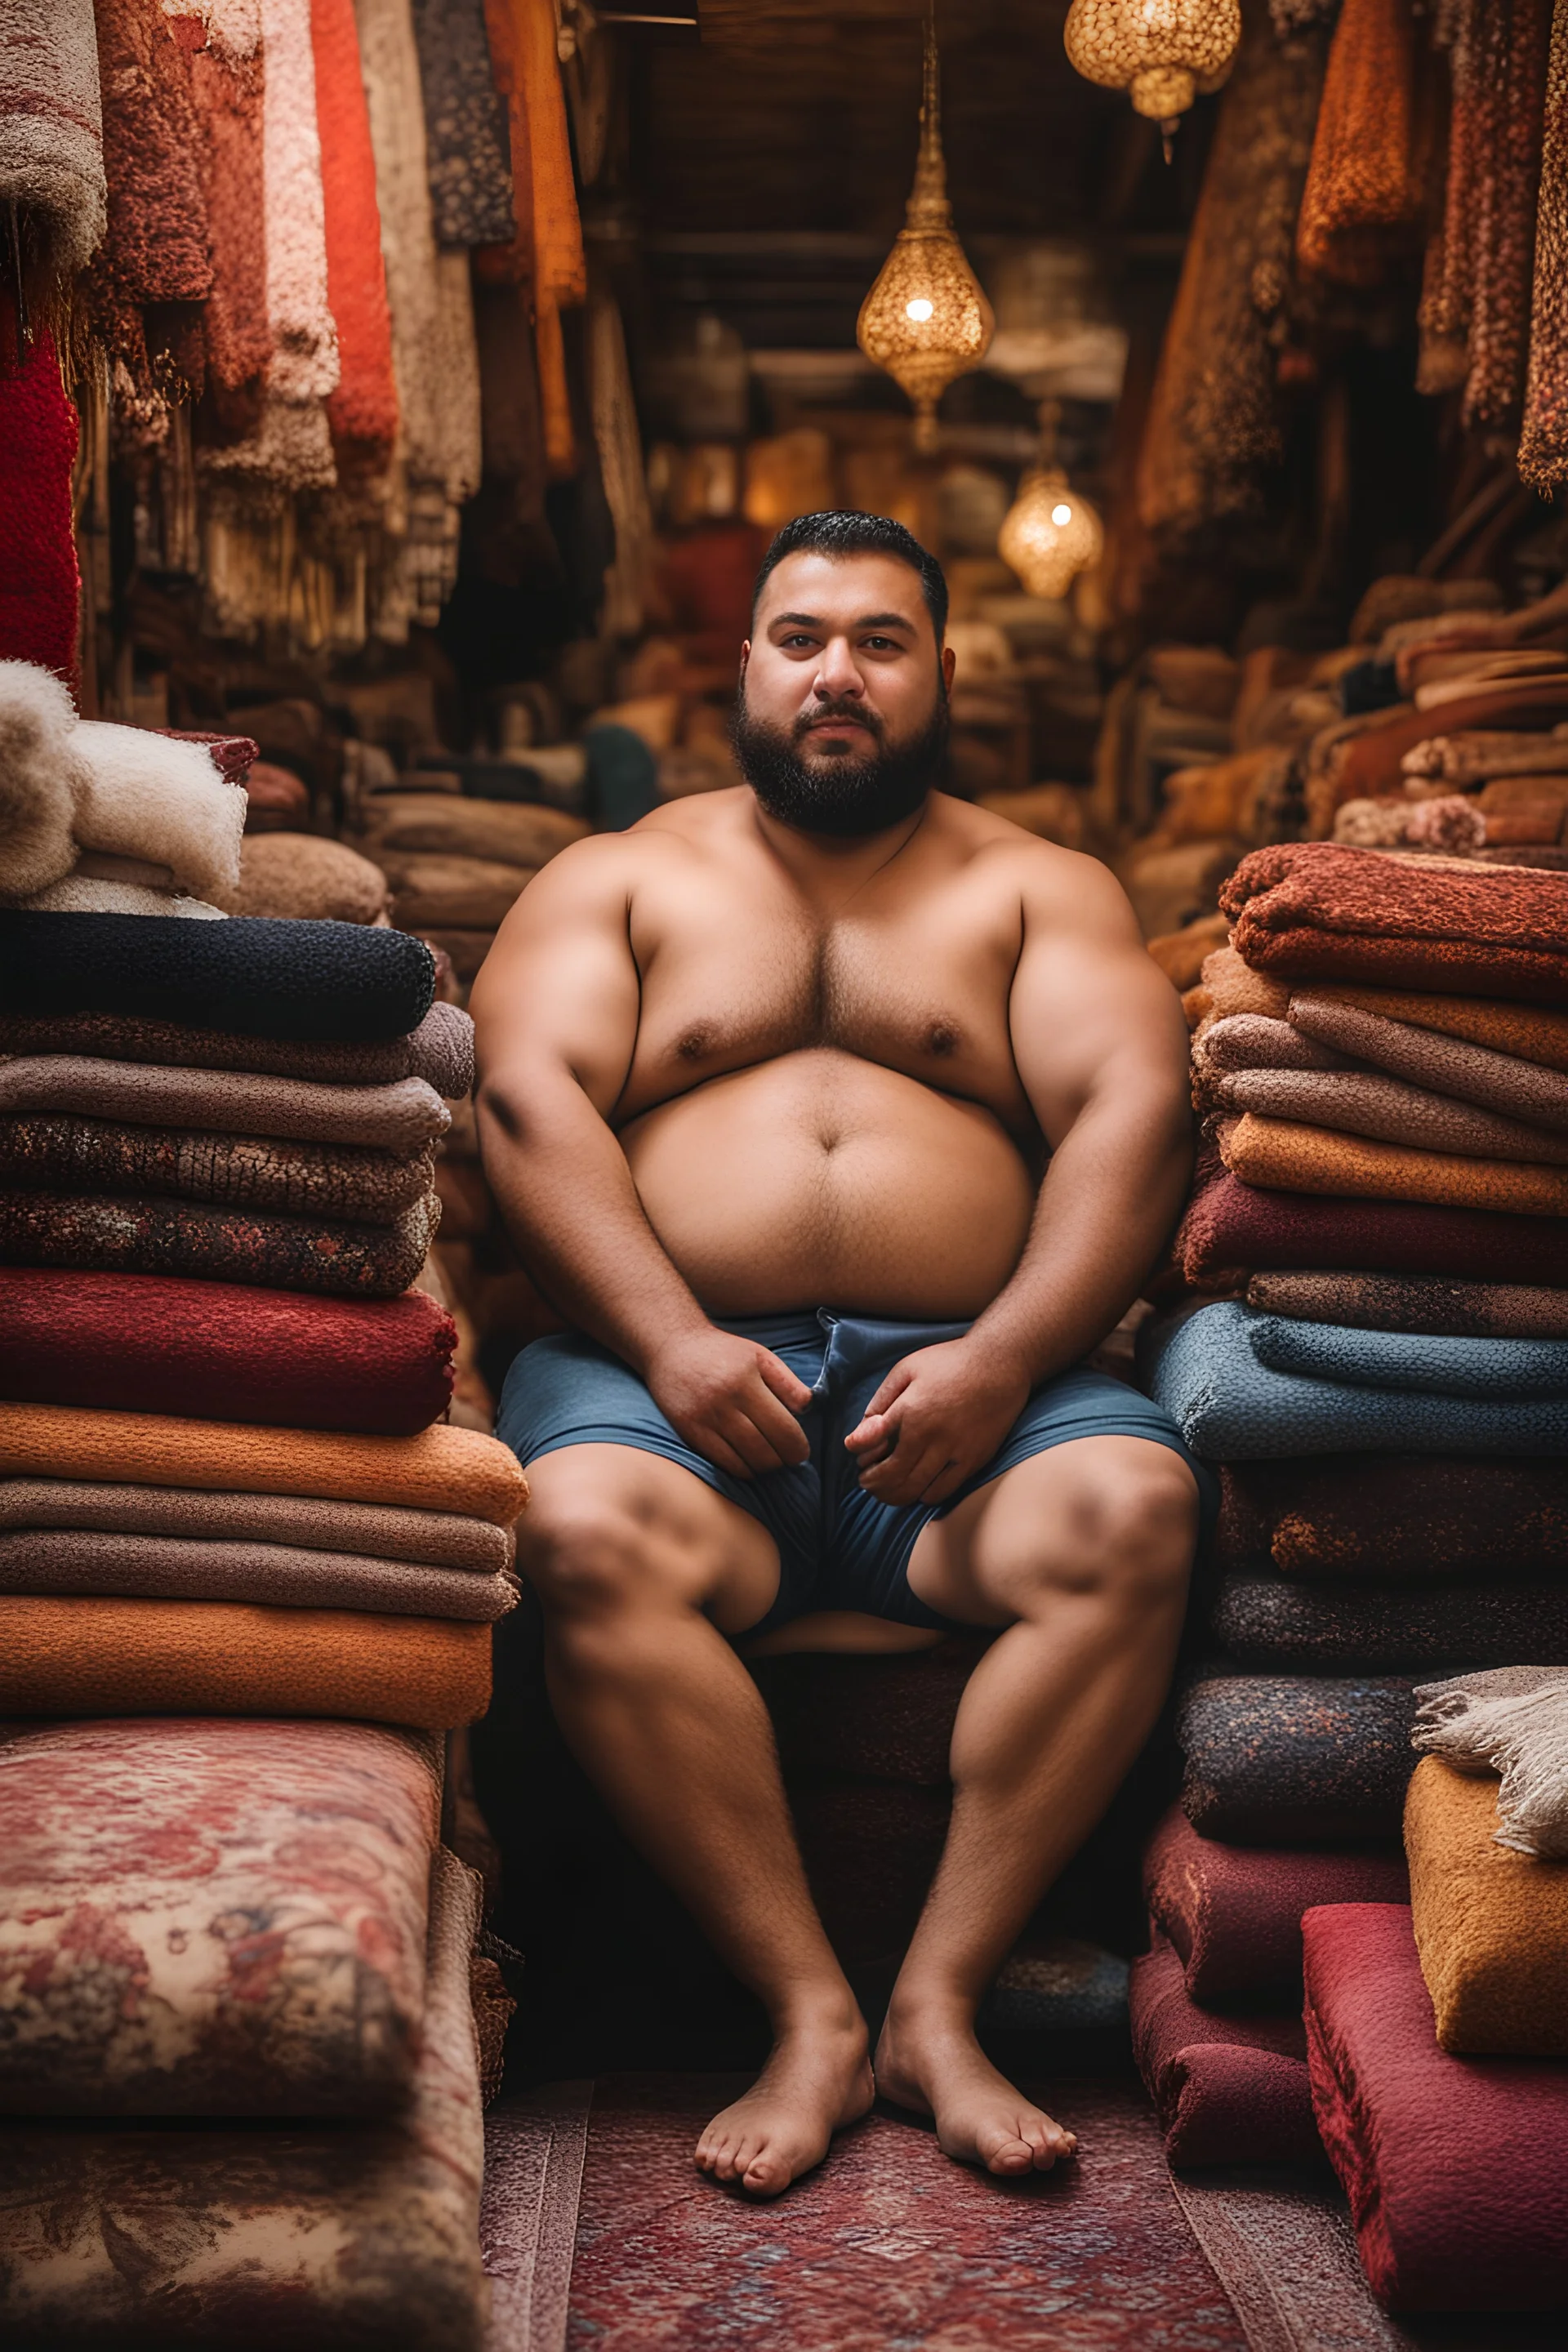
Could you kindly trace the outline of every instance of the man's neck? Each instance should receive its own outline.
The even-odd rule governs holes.
[[[805,897],[824,896],[843,901],[891,863],[928,821],[930,796],[897,824],[865,835],[845,835],[810,832],[773,818],[752,798],[753,819],[764,847],[778,860]]]

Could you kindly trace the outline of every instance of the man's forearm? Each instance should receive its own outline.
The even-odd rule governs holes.
[[[700,1328],[710,1319],[649,1225],[619,1142],[590,1103],[571,1082],[546,1081],[529,1088],[530,1107],[525,1113],[510,1089],[482,1087],[479,1098],[479,1132],[486,1175],[510,1234],[550,1300],[576,1325],[643,1373],[656,1346],[683,1328]]]
[[[1050,1161],[1020,1263],[1008,1283],[973,1326],[974,1340],[1016,1363],[1032,1387],[1068,1368],[1099,1344],[1135,1298],[1179,1213],[1191,1169],[1190,1122],[1184,1104],[1151,1118],[1146,1108],[1134,1114],[1108,1096],[1087,1107]]]

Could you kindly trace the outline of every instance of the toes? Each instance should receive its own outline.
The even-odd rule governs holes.
[[[793,2177],[787,2163],[773,2153],[761,2153],[752,2160],[741,2176],[742,2187],[751,2194],[762,2197],[775,2197],[790,2185]]]
[[[1012,2137],[1000,2138],[985,2158],[986,2168],[994,2174],[1007,2176],[1020,2175],[1034,2168],[1037,2162],[1036,2153],[1024,2139]]]

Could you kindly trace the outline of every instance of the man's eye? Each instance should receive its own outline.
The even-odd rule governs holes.
[[[790,649],[810,646],[814,641],[807,635],[803,633],[795,633],[786,637],[783,642],[785,648]]]
[[[898,649],[894,641],[879,636],[871,636],[865,641],[868,648],[876,651]]]

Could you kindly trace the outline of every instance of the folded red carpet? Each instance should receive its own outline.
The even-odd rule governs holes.
[[[189,1276],[335,1296],[388,1299],[406,1290],[421,1269],[438,1221],[439,1202],[433,1192],[391,1225],[383,1227],[273,1215],[250,1215],[191,1202],[90,1196],[12,1190],[0,1192],[0,1265]]]
[[[1222,1496],[1215,1542],[1220,1566],[1244,1574],[1268,1565],[1288,1578],[1409,1579],[1424,1584],[1445,1577],[1546,1577],[1568,1573],[1568,1464],[1556,1460],[1370,1454],[1226,1465],[1220,1471]]]
[[[423,1291],[374,1301],[307,1296],[233,1283],[144,1275],[0,1266],[0,1396],[14,1400],[398,1436],[411,1435],[440,1419],[451,1398],[457,1331],[449,1313]]]
[[[478,1918],[477,1881],[453,1856],[438,1849],[431,1874],[425,2011],[408,2106],[397,2118],[374,2123],[311,2122],[83,2126],[37,2121],[0,2133],[0,2204],[5,2214],[5,2263],[0,2279],[0,2332],[10,2345],[93,2352],[481,2352],[488,2297],[480,2263],[479,2207],[484,2141],[468,1969]]]
[[[1300,1922],[1305,1910],[1325,1903],[1405,1901],[1409,1890],[1405,1857],[1397,1848],[1326,1853],[1235,1846],[1199,1835],[1178,1805],[1161,1822],[1144,1854],[1142,1885],[1152,1916],[1183,1963],[1186,1993],[1199,2003],[1223,2002],[1242,1996],[1298,1994],[1301,1972]]]
[[[1313,2118],[1301,2020],[1293,2008],[1221,2014],[1197,2007],[1185,1990],[1180,1957],[1158,1932],[1151,1952],[1131,1963],[1130,2002],[1134,2056],[1164,2131],[1167,2159],[1175,2167],[1310,2162],[1321,2154]]]
[[[1197,1289],[1240,1287],[1253,1271],[1267,1268],[1449,1275],[1478,1280],[1568,1287],[1568,1219],[1390,1201],[1367,1201],[1264,1190],[1226,1173],[1199,1185],[1183,1219],[1173,1248],[1185,1281]]]
[[[355,2115],[395,2109],[411,2088],[423,2008],[429,1866],[440,1823],[439,1751],[436,1742],[362,1724],[177,1719],[47,1725],[0,1739],[0,2110],[7,2114]]]
[[[1180,1705],[1175,1735],[1186,1759],[1182,1804],[1193,1826],[1205,1836],[1264,1846],[1335,1846],[1398,1837],[1406,1788],[1416,1759],[1409,1741],[1416,1706],[1409,1683],[1395,1677],[1321,1677],[1241,1674],[1205,1676],[1190,1686]]]
[[[1262,1670],[1342,1675],[1350,1672],[1433,1674],[1508,1664],[1521,1657],[1568,1657],[1568,1583],[1562,1579],[1534,1584],[1501,1574],[1427,1590],[1416,1582],[1389,1584],[1369,1579],[1310,1581],[1268,1575],[1226,1577],[1212,1600],[1210,1628],[1232,1657]]]
[[[1250,853],[1223,887],[1221,907],[1235,919],[1234,945],[1250,965],[1279,979],[1351,981],[1560,1005],[1568,1000],[1568,878],[1531,869],[1426,867],[1419,864],[1325,842],[1278,845]]]
[[[1454,2058],[1439,2049],[1407,1907],[1354,1905],[1313,1910],[1304,1921],[1306,2018],[1314,2109],[1324,2145],[1346,2190],[1363,2263],[1378,2300],[1395,2311],[1552,2310],[1568,2303],[1568,2067],[1556,2061]]]
[[[491,1631],[487,1624],[340,1611],[159,1600],[0,1596],[0,1717],[146,1716],[196,1711],[221,1715],[343,1717],[444,1731],[476,1720],[489,1702]]]

